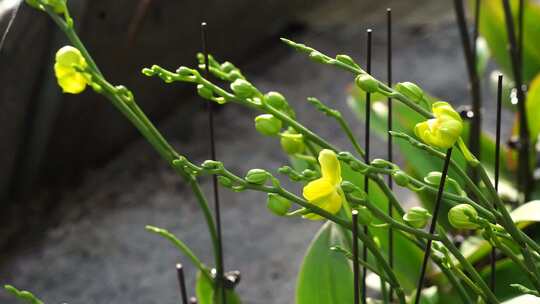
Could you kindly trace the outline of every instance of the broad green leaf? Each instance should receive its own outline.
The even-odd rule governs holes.
[[[482,1],[482,5],[480,17],[480,33],[486,39],[492,55],[507,75],[512,75],[511,68],[507,46],[508,37],[506,29],[503,8],[501,1]],[[524,16],[524,26],[523,73],[525,82],[531,81],[540,70],[540,49],[537,44],[540,39],[540,23],[537,21],[540,20],[540,4],[538,1],[526,0],[526,8]],[[510,0],[511,4],[515,23],[517,23],[517,12],[518,0]],[[471,4],[475,1],[470,0]]]
[[[196,286],[196,291],[197,299],[199,304],[217,304],[221,302],[218,298],[217,300],[213,282],[211,281],[204,275],[199,271],[197,275]],[[227,304],[241,304],[241,300],[234,290],[226,289],[226,300]]]
[[[532,295],[522,295],[517,297],[516,297],[502,303],[503,304],[540,304],[540,298]]]
[[[346,235],[338,225],[327,221],[321,228],[311,243],[303,260],[297,280],[296,295],[296,304],[328,304],[353,303],[353,275],[350,263],[346,257],[340,253],[331,251],[329,247],[336,246],[340,246],[346,248],[350,248]]]
[[[527,96],[526,104],[526,108],[528,115],[528,124],[531,138],[535,143],[540,132],[540,119],[535,115],[540,112],[540,74],[538,74],[531,83],[529,89]]]
[[[507,300],[520,295],[518,290],[509,285],[515,283],[523,285],[529,288],[533,288],[528,279],[525,273],[518,267],[509,259],[504,259],[498,261],[496,265],[496,280],[495,293],[498,299],[503,300]],[[490,265],[487,265],[482,269],[481,274],[485,281],[488,282],[490,277],[491,269]]]
[[[519,223],[521,228],[533,222],[540,222],[540,200],[535,200],[526,203],[520,206],[511,212],[511,215],[514,222]]]

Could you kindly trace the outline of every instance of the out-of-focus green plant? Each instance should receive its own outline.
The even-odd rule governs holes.
[[[296,304],[340,304],[352,302],[354,293],[352,263],[358,263],[377,278],[380,299],[369,299],[370,303],[410,303],[414,296],[424,249],[432,242],[431,266],[427,276],[430,287],[420,290],[423,303],[500,303],[504,300],[520,301],[527,297],[537,299],[540,292],[540,245],[524,230],[529,224],[540,220],[540,203],[530,202],[513,211],[509,211],[491,182],[487,167],[469,152],[462,139],[464,123],[449,103],[432,102],[416,84],[404,83],[392,89],[367,73],[347,55],[328,56],[308,46],[282,38],[286,44],[318,63],[335,67],[350,73],[359,89],[387,98],[392,97],[399,108],[393,136],[399,140],[402,153],[416,162],[410,164],[414,174],[408,173],[392,162],[380,159],[367,162],[363,160],[365,154],[341,113],[315,98],[308,99],[315,109],[338,123],[354,148],[352,152],[342,150],[302,124],[285,97],[277,92],[263,93],[243,75],[239,69],[229,62],[220,63],[210,55],[208,63],[202,54],[198,54],[199,64],[197,68],[180,67],[174,72],[155,65],[142,71],[147,77],[159,77],[166,83],[184,82],[193,84],[196,91],[201,97],[220,104],[235,103],[258,112],[254,125],[261,134],[280,141],[284,152],[291,157],[291,166],[285,165],[276,171],[304,187],[302,196],[287,190],[272,172],[257,168],[249,170],[243,177],[230,171],[220,161],[208,160],[198,165],[176,151],[154,126],[138,106],[132,92],[123,86],[115,86],[108,82],[76,34],[65,2],[49,0],[28,0],[32,6],[46,12],[66,35],[72,45],[61,49],[57,58],[56,76],[60,87],[67,93],[79,93],[88,87],[106,98],[132,123],[159,154],[190,187],[203,213],[213,245],[215,265],[219,266],[220,260],[215,222],[198,181],[201,176],[216,175],[222,187],[238,192],[250,190],[267,194],[267,208],[275,215],[325,221],[309,247],[300,268],[296,289]],[[240,296],[184,243],[165,229],[147,225],[147,230],[168,240],[198,268],[196,292],[200,304],[241,303]],[[443,213],[450,221],[436,226],[434,234],[421,229],[432,216],[428,210],[417,208],[405,212],[400,202],[385,180],[385,176],[393,177],[396,184],[426,198],[435,196],[444,177],[439,173],[441,161],[447,156],[440,150],[454,147],[460,151],[450,161],[451,175],[441,189],[446,208]],[[500,274],[496,291],[492,291],[484,280],[488,274],[483,258],[494,246],[504,254],[497,262],[497,270]],[[352,260],[352,210],[359,211],[359,222],[370,230],[358,229],[358,239],[369,253],[369,259]],[[451,227],[475,231],[459,249],[447,232]],[[393,265],[387,260],[389,228],[394,229],[396,258]],[[30,293],[6,286],[8,291],[33,304],[42,303]],[[382,124],[385,110],[374,102],[375,125]],[[466,166],[472,168],[481,180],[480,184],[473,182],[464,171]],[[208,68],[213,77],[225,82],[221,87],[200,73]],[[366,178],[370,185],[369,195],[362,190]],[[490,150],[483,148],[483,161],[489,158]],[[387,208],[393,208],[395,217],[388,216]],[[357,110],[361,100],[350,103]],[[57,3],[64,4],[59,11]]]

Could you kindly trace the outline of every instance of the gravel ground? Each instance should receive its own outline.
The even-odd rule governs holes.
[[[87,173],[82,184],[63,195],[52,217],[56,225],[24,229],[20,233],[22,240],[31,233],[39,235],[38,241],[26,243],[0,262],[0,283],[9,282],[36,292],[48,303],[178,303],[174,264],[182,260],[177,251],[162,239],[146,232],[143,226],[151,224],[166,228],[188,243],[205,261],[211,261],[211,246],[202,216],[191,193],[145,143],[141,141],[133,144],[103,168]],[[222,189],[222,217],[226,268],[241,270],[243,281],[237,289],[247,304],[280,304],[293,302],[295,281],[299,263],[311,237],[322,223],[273,217],[264,206],[264,195],[251,192],[236,194]],[[439,1],[422,1],[426,4],[417,10],[396,14],[395,56],[395,79],[415,81],[434,95],[458,104],[467,103],[465,67],[450,4]],[[257,54],[244,65],[247,76],[262,90],[276,90],[285,94],[297,110],[300,120],[340,147],[350,147],[334,121],[326,121],[304,101],[307,96],[315,96],[342,110],[349,121],[356,120],[345,105],[347,85],[352,81],[349,74],[316,64],[280,45],[272,45]],[[325,8],[306,14],[307,31],[292,35],[293,39],[305,42],[329,54],[347,53],[363,59],[366,24],[374,25],[374,74],[384,79],[384,7],[379,3],[377,9],[361,14],[366,18],[357,18],[348,10],[329,10]],[[233,171],[241,174],[251,168],[275,169],[287,162],[275,140],[259,136],[252,126],[253,112],[234,105],[227,105],[216,115],[218,157]],[[204,161],[207,150],[206,114],[198,112],[193,116],[192,130],[178,130],[174,114],[160,127],[181,153],[197,161]],[[373,139],[374,152],[385,151],[382,141]],[[193,285],[194,269],[187,265],[188,285]],[[17,301],[0,292],[0,302],[10,304]],[[363,131],[360,124],[354,124],[354,131],[362,137]],[[210,191],[210,179],[202,182],[203,188]],[[399,193],[407,201],[413,201],[408,193]],[[194,135],[188,139],[179,136],[190,132]],[[487,111],[487,121],[492,120],[492,111]],[[193,99],[193,107],[201,102]],[[396,7],[404,5],[396,1]]]

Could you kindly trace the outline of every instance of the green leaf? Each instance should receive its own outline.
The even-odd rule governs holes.
[[[495,289],[497,298],[501,300],[507,300],[513,297],[520,295],[519,291],[511,286],[509,284],[520,284],[529,288],[533,288],[526,274],[509,259],[498,260],[496,267],[496,284]],[[485,281],[489,281],[491,270],[490,265],[487,265],[482,269],[481,274]]]
[[[328,304],[353,303],[353,275],[350,262],[343,254],[329,250],[333,246],[338,246],[346,248],[350,248],[348,237],[337,224],[327,222],[322,227],[313,240],[308,249],[301,266],[297,281],[296,294],[296,304]]]
[[[540,298],[530,295],[522,295],[517,297],[516,297],[502,303],[503,304],[540,304]]]
[[[197,275],[196,284],[196,291],[197,299],[199,304],[217,304],[221,302],[217,296],[215,292],[214,283],[199,271]],[[226,300],[227,304],[241,304],[241,300],[234,290],[230,289],[226,289]]]
[[[507,75],[512,75],[508,49],[507,48],[508,42],[503,7],[500,1],[482,1],[482,10],[480,16],[480,34],[486,39],[492,55]],[[524,25],[523,70],[524,82],[530,82],[540,70],[540,50],[537,46],[537,43],[540,39],[540,23],[537,22],[540,18],[540,3],[537,1],[525,1],[527,8],[524,15]],[[511,3],[515,25],[517,30],[517,12],[518,0],[512,0]],[[474,1],[469,1],[473,6]]]
[[[519,226],[522,228],[533,222],[540,222],[540,200],[535,200],[526,203],[513,210],[511,214],[513,221],[520,224]]]
[[[535,114],[540,112],[540,74],[538,74],[531,83],[527,96],[526,105],[526,110],[528,114],[528,124],[531,138],[535,143],[540,132],[540,119],[537,118]]]

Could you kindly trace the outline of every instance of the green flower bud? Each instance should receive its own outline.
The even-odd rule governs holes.
[[[361,74],[356,77],[355,82],[358,87],[364,91],[368,93],[374,93],[378,91],[378,81],[370,75],[368,74]]]
[[[282,126],[282,121],[270,114],[264,114],[257,116],[254,121],[255,121],[255,127],[258,132],[264,135],[269,136],[274,136],[278,135],[281,130]]]
[[[403,220],[411,226],[415,228],[424,228],[427,224],[430,218],[431,218],[431,214],[425,208],[419,207],[412,207],[408,212],[403,215]]]
[[[372,160],[371,163],[372,166],[378,168],[386,168],[390,167],[390,163],[386,160],[377,158]]]
[[[240,71],[235,69],[236,70],[233,70],[227,74],[229,81],[236,81],[238,79],[245,79],[245,78]]]
[[[180,66],[176,71],[176,73],[180,76],[186,77],[187,76],[192,76],[193,74],[192,70],[189,68],[184,66]]]
[[[249,82],[243,79],[236,79],[230,86],[231,90],[240,98],[248,98],[256,96],[256,95],[260,94],[258,90]]]
[[[301,174],[302,174],[305,179],[311,180],[311,179],[319,177],[319,174],[315,171],[308,169],[304,169],[306,170],[303,170]]]
[[[359,66],[350,56],[346,55],[343,55],[341,54],[336,56],[336,60],[343,63],[356,67],[360,67]]]
[[[198,84],[197,87],[197,91],[198,95],[205,99],[212,99],[214,95],[213,96],[213,91],[209,87],[205,86],[202,84]]]
[[[273,193],[269,193],[268,195],[267,202],[267,208],[273,213],[278,216],[283,216],[287,214],[290,209],[292,205],[290,201],[278,195]]]
[[[262,169],[252,169],[247,172],[245,179],[248,183],[259,185],[262,185],[267,181],[270,176],[270,174],[266,171]]]
[[[281,138],[280,142],[283,149],[287,154],[292,155],[299,153],[301,153],[304,151],[305,147],[303,140],[303,136],[304,135],[296,133],[294,130],[290,129],[280,134]]]
[[[465,193],[457,181],[447,176],[445,185],[445,189],[447,189],[451,192],[455,194],[462,195],[466,194]],[[424,179],[425,182],[433,186],[438,187],[441,181],[442,176],[442,172],[434,171],[429,173],[428,174]]]
[[[409,182],[409,176],[404,172],[400,170],[397,170],[392,173],[392,177],[393,179],[399,186],[404,187],[408,186]]]
[[[207,160],[203,162],[202,167],[207,170],[214,170],[223,168],[223,164],[221,162],[212,160]]]
[[[312,51],[309,55],[310,59],[311,59],[316,62],[326,64],[328,61],[328,59],[321,53],[317,51]]]
[[[358,188],[357,186],[352,183],[348,181],[343,181],[341,184],[341,189],[346,193],[351,193],[357,190]]]
[[[228,73],[236,69],[236,67],[230,62],[226,61],[221,64],[220,68],[223,72]]]
[[[468,204],[459,204],[459,205],[452,207],[448,213],[448,217],[450,224],[454,227],[458,229],[476,229],[480,227],[475,221],[478,217],[478,214],[474,207]]]
[[[233,186],[232,180],[224,176],[218,176],[217,178],[220,185],[221,185],[226,188],[229,188]]]
[[[423,91],[420,87],[415,84],[411,82],[400,82],[395,86],[395,90],[405,96],[412,101],[418,104],[425,101],[424,100],[425,96]]]
[[[277,109],[283,109],[287,107],[288,107],[288,103],[283,95],[277,92],[276,92],[271,91],[264,95],[264,97],[263,101],[267,104]]]
[[[362,225],[369,225],[373,220],[373,216],[372,214],[367,207],[363,206],[359,206],[354,210],[358,211],[358,223]]]

